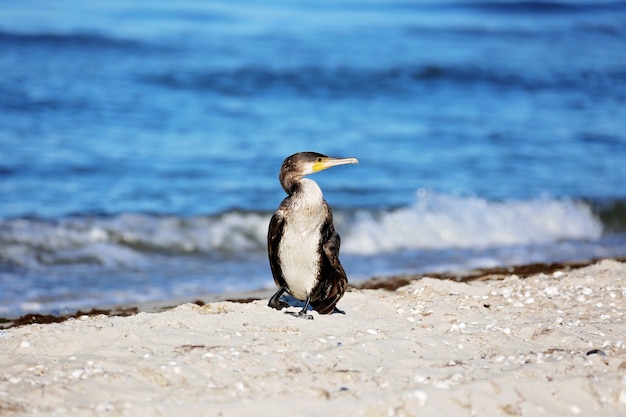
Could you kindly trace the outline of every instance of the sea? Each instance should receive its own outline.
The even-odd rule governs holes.
[[[341,259],[351,282],[397,274],[470,270],[474,268],[626,256],[626,0],[249,0],[233,1],[95,0],[0,0],[0,318],[32,313],[64,314],[83,309],[273,288],[265,243],[270,216],[285,196],[277,177],[283,158],[300,151],[317,151],[331,156],[359,158],[360,164],[336,167],[312,176],[322,187],[342,239]]]

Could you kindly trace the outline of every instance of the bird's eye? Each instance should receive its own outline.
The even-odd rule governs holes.
[[[322,158],[320,157],[318,157],[317,160],[317,162],[322,162]]]

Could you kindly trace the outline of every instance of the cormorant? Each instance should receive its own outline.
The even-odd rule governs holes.
[[[305,176],[334,166],[359,163],[356,158],[333,158],[314,152],[300,152],[286,158],[283,163],[279,175],[281,186],[288,195],[282,202],[270,220],[268,235],[268,256],[274,280],[279,289],[269,300],[268,306],[279,310],[289,305],[279,299],[285,292],[306,303],[299,313],[285,312],[294,316],[314,319],[307,312],[309,305],[320,314],[328,314],[338,311],[335,306],[346,290],[348,282],[345,272],[339,260],[340,237],[334,229],[332,213],[317,183]]]

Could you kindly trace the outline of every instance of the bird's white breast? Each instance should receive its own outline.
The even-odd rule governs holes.
[[[299,198],[294,199],[293,204],[286,213],[285,225],[279,248],[279,254],[282,272],[291,294],[296,298],[302,300],[306,299],[315,285],[317,280],[320,258],[318,251],[321,237],[320,233],[322,224],[325,220],[325,212],[323,204],[323,195],[317,184],[313,180],[303,179],[302,184],[303,188]]]

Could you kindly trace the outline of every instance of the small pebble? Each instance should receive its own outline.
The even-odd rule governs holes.
[[[596,354],[601,356],[604,357],[608,357],[608,356],[604,351],[597,349],[591,349],[593,350],[589,350],[586,354],[587,356]]]
[[[106,412],[115,410],[115,408],[112,404],[106,403],[100,403],[102,404],[98,404],[95,409],[96,412]]]
[[[550,297],[558,294],[559,290],[558,287],[554,286],[550,286],[552,287],[546,287],[544,290],[544,294],[545,292],[546,296]]]
[[[426,404],[428,399],[428,394],[424,391],[420,390],[416,390],[413,394],[417,399],[420,405],[422,406]]]

